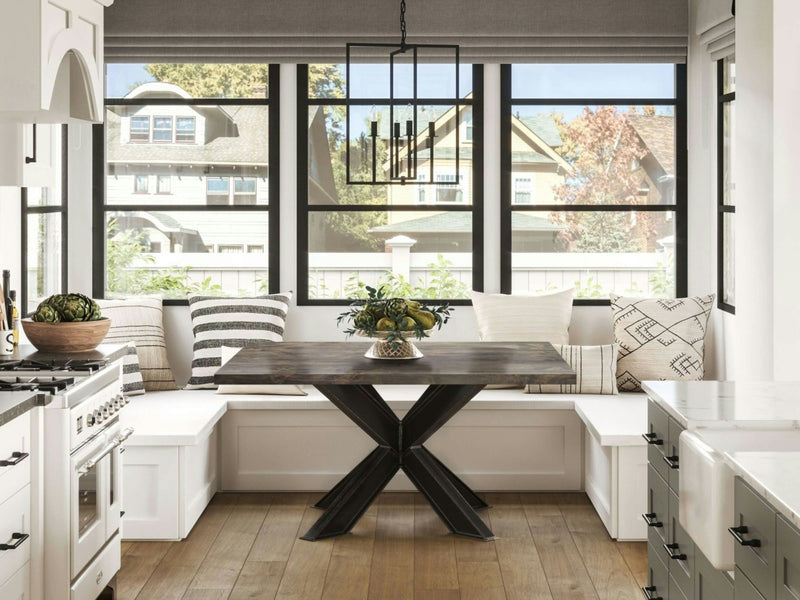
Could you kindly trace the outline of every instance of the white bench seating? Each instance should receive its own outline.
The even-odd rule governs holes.
[[[322,491],[334,486],[375,444],[313,387],[305,386],[308,396],[220,395],[211,390],[156,392],[134,397],[122,415],[123,426],[133,426],[136,431],[127,444],[124,467],[125,511],[123,534],[124,539],[184,539],[216,491]],[[548,491],[586,490],[614,539],[646,539],[646,530],[640,514],[646,510],[646,446],[640,434],[646,430],[646,397],[642,394],[599,395],[525,394],[518,390],[483,390],[426,444],[475,490]],[[381,394],[401,416],[423,392],[424,386],[377,386]],[[386,489],[396,491],[414,488],[401,472]]]

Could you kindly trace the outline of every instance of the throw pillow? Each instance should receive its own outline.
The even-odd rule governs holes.
[[[611,294],[615,340],[620,347],[617,365],[617,384],[620,391],[640,391],[642,380],[702,380],[704,373],[704,342],[709,314],[713,306],[715,295],[673,299],[656,299],[626,298]]]
[[[214,374],[222,364],[221,355],[221,346],[243,347],[254,341],[282,342],[291,293],[279,294],[247,298],[239,297],[233,298],[192,295],[188,299],[192,321],[194,337],[192,368],[190,379],[185,389],[213,389],[217,387],[213,380]]]
[[[124,396],[130,396],[144,394],[145,391],[136,348],[135,342],[130,342],[127,346],[125,355],[122,361],[123,372],[122,383],[122,391]]]
[[[152,296],[143,296],[125,299],[111,300],[97,300],[103,316],[111,319],[111,325],[108,333],[104,340],[105,343],[135,343],[145,391],[173,390],[178,389],[168,362],[164,335],[162,298]]]
[[[471,295],[477,321],[480,339],[484,341],[545,341],[554,344],[569,344],[569,326],[571,318],[574,288],[570,288],[559,292],[535,296],[524,295],[487,294],[473,291]]]
[[[218,385],[217,394],[252,394],[304,396],[308,394],[297,385],[266,384],[262,385],[244,385],[229,384],[227,385]],[[221,348],[221,364],[224,365],[242,349],[240,347],[234,348],[223,346]],[[247,347],[257,346],[255,344],[248,344]]]
[[[619,348],[618,344],[592,346],[564,345],[553,346],[576,373],[576,384],[558,385],[529,384],[525,388],[525,393],[603,394],[618,394],[616,380],[617,358]]]

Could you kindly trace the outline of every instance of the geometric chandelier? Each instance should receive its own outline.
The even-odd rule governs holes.
[[[454,162],[455,176],[435,183],[439,185],[459,185],[459,126],[460,116],[458,104],[459,86],[459,46],[446,44],[409,44],[406,40],[406,0],[400,0],[400,43],[346,43],[346,183],[352,185],[385,185],[428,182],[434,182],[435,146],[437,135],[437,114],[428,114],[426,106],[434,104],[452,106],[455,111],[453,128],[440,133],[454,136],[454,156],[447,156]],[[351,66],[359,62],[373,62],[378,56],[388,63],[389,97],[353,97],[354,82],[351,76]],[[447,79],[456,83],[451,96],[419,99],[419,63],[437,63],[437,73],[454,71]],[[370,115],[365,116],[365,108],[372,105]]]

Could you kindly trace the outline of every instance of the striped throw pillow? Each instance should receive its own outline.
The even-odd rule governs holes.
[[[227,298],[194,295],[188,296],[194,336],[193,356],[191,376],[185,389],[216,389],[213,376],[221,366],[221,347],[244,347],[254,342],[279,342],[283,340],[285,322],[292,293],[282,293],[267,296],[244,298]]]
[[[136,348],[135,342],[130,342],[127,347],[125,356],[123,358],[123,378],[122,387],[123,395],[130,396],[144,394],[145,391]]]
[[[135,342],[145,391],[174,390],[178,388],[168,362],[164,335],[162,298],[153,296],[142,296],[125,299],[97,300],[103,316],[111,319],[111,326],[104,342],[116,344]]]
[[[553,384],[530,384],[525,387],[525,393],[603,394],[618,394],[616,373],[619,344],[614,344],[593,346],[567,345],[554,345],[555,349],[576,373],[576,383],[563,385]]]

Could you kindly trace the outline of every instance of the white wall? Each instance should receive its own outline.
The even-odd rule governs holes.
[[[0,186],[0,244],[0,270],[11,269],[13,289],[19,290],[19,284],[21,280],[21,232],[20,228],[21,220],[20,188]]]
[[[774,132],[773,143],[774,192],[773,259],[774,273],[783,275],[774,278],[773,313],[774,323],[774,378],[780,380],[797,379],[797,358],[800,354],[800,271],[797,264],[800,257],[800,236],[797,231],[800,221],[800,197],[798,193],[797,174],[800,157],[798,142],[800,130],[797,108],[800,89],[800,4],[797,0],[773,0],[773,58],[774,62],[773,105]]]

